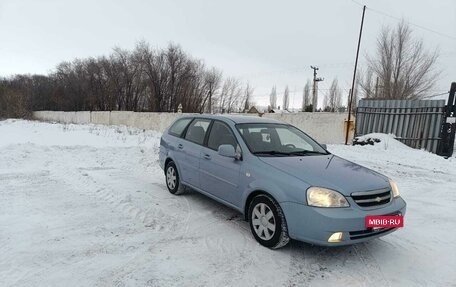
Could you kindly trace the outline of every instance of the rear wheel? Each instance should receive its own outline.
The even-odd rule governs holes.
[[[289,241],[287,226],[284,214],[278,203],[274,199],[267,195],[262,194],[255,197],[251,202],[249,208],[249,222],[252,233],[256,240],[262,245],[269,248],[276,249],[285,246]]]
[[[179,195],[185,192],[185,186],[180,183],[180,180],[178,172],[176,166],[173,161],[171,161],[166,165],[165,172],[166,182],[169,192],[175,195]]]

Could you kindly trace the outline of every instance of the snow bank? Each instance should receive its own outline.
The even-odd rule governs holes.
[[[386,150],[390,148],[391,149],[397,150],[404,149],[409,149],[411,148],[395,139],[395,136],[392,134],[374,133],[370,133],[372,134],[367,134],[362,136],[356,137],[354,140],[354,144],[357,145],[375,145],[382,148]]]
[[[442,157],[425,150],[414,149],[402,143],[394,138],[394,135],[390,134],[373,133],[359,137],[359,141],[368,141],[368,139],[377,139],[381,142],[376,142],[372,145],[368,144],[363,146],[359,145],[350,146],[340,145],[328,145],[328,149],[332,152],[336,154],[358,163],[364,163],[368,166],[386,164],[389,168],[386,169],[385,173],[389,173],[393,170],[394,164],[408,166],[412,169],[419,170],[423,168],[430,170],[429,172],[456,173],[456,158],[445,159]],[[391,173],[391,177],[397,177],[402,173],[399,169]]]

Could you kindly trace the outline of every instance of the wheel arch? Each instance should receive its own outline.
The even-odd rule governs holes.
[[[165,166],[164,170],[163,168],[165,175],[166,173],[166,166],[167,166],[169,162],[173,161],[175,164],[175,162],[172,158],[168,156],[165,161],[164,168]]]
[[[166,167],[168,164],[168,163],[172,161],[175,165],[177,169],[177,171],[179,174],[180,177],[182,175],[181,170],[179,165],[176,161],[172,156],[173,155],[169,154],[168,155],[165,160],[163,172],[164,171],[165,176],[166,174]]]
[[[268,192],[264,190],[260,189],[255,189],[257,190],[252,191],[247,197],[245,201],[244,208],[244,220],[248,221],[249,219],[248,212],[250,205],[250,204],[253,199],[254,198],[259,195],[265,195],[269,197],[273,200],[278,204],[280,205],[276,198]]]

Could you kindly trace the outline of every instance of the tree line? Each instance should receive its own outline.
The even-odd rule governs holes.
[[[0,79],[0,117],[26,117],[34,110],[89,111],[110,111],[114,110],[160,112],[176,112],[181,104],[183,112],[238,112],[250,107],[252,100],[253,88],[239,79],[232,77],[223,77],[222,71],[213,67],[206,67],[204,62],[189,55],[178,45],[172,44],[165,48],[155,48],[145,42],[139,42],[132,51],[119,48],[115,48],[109,56],[92,57],[84,59],[76,59],[71,62],[61,62],[49,75],[17,75]]]
[[[342,90],[339,86],[337,77],[332,82],[329,90],[323,93],[323,108],[318,109],[318,111],[331,112],[337,112],[341,109],[345,109],[347,107],[342,104]],[[274,85],[269,96],[269,106],[268,108],[273,110],[279,108],[283,110],[289,110],[290,106],[290,102],[289,89],[286,85],[283,95],[282,100],[282,106],[277,105],[277,89],[275,85]],[[311,81],[308,79],[303,89],[301,106],[300,110],[303,112],[312,112],[313,108],[313,96],[311,93],[313,88],[311,88]],[[354,97],[357,97],[357,88],[355,88],[355,92]],[[353,102],[357,102],[356,98]]]
[[[224,77],[221,71],[213,67],[207,67],[202,60],[196,59],[184,52],[179,45],[171,44],[163,49],[153,47],[144,41],[138,43],[132,51],[116,48],[110,55],[95,58],[77,59],[71,62],[61,62],[49,75],[18,75],[6,78],[0,78],[0,117],[26,117],[33,110],[96,111],[126,110],[131,111],[176,112],[181,104],[183,112],[238,112],[247,110],[252,103],[253,89],[249,83],[244,83],[235,77]],[[367,65],[361,70],[353,95],[352,110],[355,110],[359,98],[392,99],[420,99],[429,95],[440,73],[436,68],[439,51],[426,49],[422,39],[413,38],[412,30],[406,22],[402,21],[396,27],[384,26],[377,39],[376,51],[367,55]],[[338,81],[334,79],[329,90],[323,93],[324,98],[322,111],[337,111],[343,106]],[[313,84],[308,80],[303,90],[301,111],[313,111]],[[277,88],[273,86],[269,99],[269,109],[277,109]],[[283,94],[281,108],[288,111],[290,104],[289,90],[287,86]]]

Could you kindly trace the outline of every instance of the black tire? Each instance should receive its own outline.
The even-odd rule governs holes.
[[[168,162],[165,168],[165,177],[166,185],[170,193],[175,195],[179,195],[185,193],[186,189],[184,185],[180,183],[180,178],[176,166],[173,161],[169,161],[171,162]]]
[[[264,193],[253,198],[249,207],[248,215],[251,231],[255,239],[262,245],[269,248],[274,249],[280,248],[286,245],[289,241],[289,239],[286,220],[280,205],[272,198]],[[258,215],[263,206],[265,209],[265,216],[261,216],[261,219]],[[270,214],[268,211],[272,212],[273,217],[267,218]],[[268,227],[274,225],[274,232]]]

